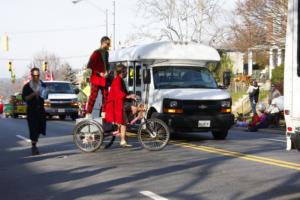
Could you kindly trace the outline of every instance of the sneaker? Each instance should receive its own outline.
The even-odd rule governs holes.
[[[92,119],[92,114],[90,113],[86,113],[85,118],[86,119]]]
[[[35,147],[32,147],[31,151],[32,149],[32,155],[39,155],[39,151],[37,147],[33,146]]]
[[[120,141],[120,146],[124,148],[129,148],[133,146],[129,144],[125,141],[121,142]]]

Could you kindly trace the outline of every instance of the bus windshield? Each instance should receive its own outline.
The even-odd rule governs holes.
[[[216,89],[218,86],[213,76],[209,70],[207,68],[203,67],[180,66],[162,66],[160,67],[154,67],[153,69],[154,85],[156,89],[160,89],[183,88],[203,88]]]

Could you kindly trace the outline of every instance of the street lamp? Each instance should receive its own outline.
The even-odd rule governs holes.
[[[108,36],[108,9],[105,9],[105,10],[101,8],[87,0],[86,0],[88,3],[95,7],[102,12],[106,14],[105,15],[106,19],[105,18],[106,24],[106,36]],[[75,4],[79,3],[80,2],[84,0],[73,0],[72,3]]]

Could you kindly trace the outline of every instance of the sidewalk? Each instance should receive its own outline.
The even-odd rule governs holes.
[[[262,128],[260,129],[256,132],[253,133],[266,133],[277,134],[284,135],[286,134],[286,130],[285,127],[281,127],[277,128]],[[234,125],[231,129],[231,130],[235,130],[244,131],[248,129],[245,127],[236,127]],[[250,131],[249,133],[251,133]]]

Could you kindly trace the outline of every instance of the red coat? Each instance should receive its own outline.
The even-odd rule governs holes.
[[[123,118],[124,101],[127,94],[126,90],[123,85],[122,82],[122,78],[118,75],[117,75],[112,82],[111,87],[108,94],[105,110],[105,120],[108,122],[120,124],[124,124],[125,122]]]
[[[89,60],[87,67],[91,69],[92,71],[91,78],[90,76],[90,81],[92,84],[104,87],[106,86],[106,78],[99,75],[99,73],[103,73],[107,72],[109,67],[108,60],[108,52],[102,49],[98,49],[94,51]]]

